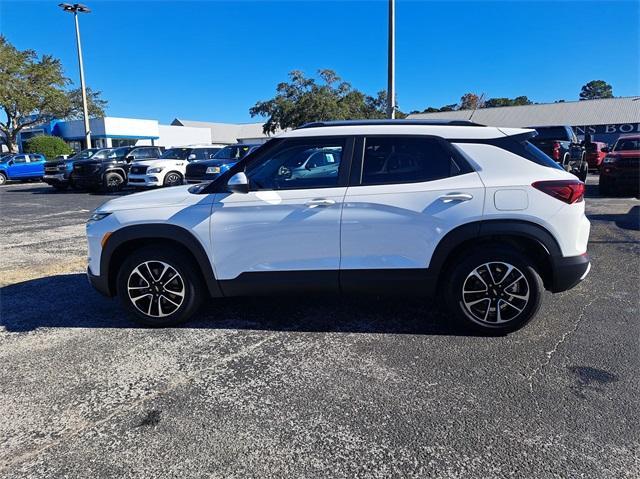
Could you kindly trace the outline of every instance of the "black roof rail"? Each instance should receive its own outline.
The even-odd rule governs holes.
[[[343,126],[359,126],[382,125],[420,125],[443,126],[465,126],[484,127],[485,125],[466,120],[449,120],[445,119],[423,120],[419,119],[415,120],[409,119],[374,119],[372,120],[349,120],[327,121],[320,121],[307,123],[295,129],[301,129],[322,127]]]

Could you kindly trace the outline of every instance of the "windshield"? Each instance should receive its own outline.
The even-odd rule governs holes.
[[[159,159],[171,159],[186,160],[191,150],[190,148],[173,148],[167,150],[161,155]]]
[[[87,149],[77,153],[72,157],[69,159],[74,160],[79,160],[88,159],[92,157],[96,152],[100,151],[100,149]]]
[[[130,149],[129,147],[121,147],[117,148],[114,148],[109,155],[110,158],[122,158],[126,156]]]
[[[248,153],[251,148],[251,145],[234,145],[232,146],[227,146],[220,150],[214,155],[213,159],[235,160],[239,160],[243,158]]]
[[[11,159],[12,157],[12,155],[5,155],[1,157],[0,158],[0,163],[5,163]]]
[[[91,159],[100,160],[104,160],[113,157],[112,152],[113,154],[113,149],[104,149],[97,151],[91,158]]]
[[[635,151],[640,150],[640,138],[619,138],[614,147],[613,151]]]
[[[555,140],[572,141],[572,135],[569,133],[567,127],[539,127],[535,128],[538,134],[533,140]]]

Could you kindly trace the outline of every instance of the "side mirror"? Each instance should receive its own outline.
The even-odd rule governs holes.
[[[14,160],[9,160],[7,164],[9,165],[7,166],[10,166],[14,164]]]
[[[194,160],[196,159],[196,155],[192,153],[193,154],[188,155],[187,160],[190,161]]]
[[[239,172],[234,175],[229,179],[227,183],[227,187],[230,192],[245,194],[249,192],[249,182],[247,177],[244,172]]]
[[[134,160],[134,157],[130,155],[129,155],[125,157],[125,160],[128,162],[130,162]]]

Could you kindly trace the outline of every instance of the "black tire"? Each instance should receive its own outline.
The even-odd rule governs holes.
[[[181,252],[164,247],[148,246],[135,251],[126,259],[118,271],[117,282],[117,293],[120,300],[127,311],[132,314],[136,321],[146,326],[159,327],[173,326],[187,321],[198,309],[206,292],[198,273],[198,267],[192,259]],[[164,285],[152,284],[146,280],[149,285],[147,290],[140,277],[145,274],[148,279],[151,272],[153,279]],[[183,294],[182,299],[176,292],[182,287]],[[166,264],[169,268],[163,274],[159,274]],[[169,280],[174,272],[178,274],[177,279]],[[150,295],[145,298],[137,294]],[[146,270],[145,263],[150,269]],[[136,268],[141,274],[135,272]]]
[[[3,173],[0,172],[0,186],[5,185],[7,182],[7,176]]]
[[[598,189],[600,197],[601,196],[611,196],[613,193],[613,187],[611,181],[604,179],[601,175],[600,177]]]
[[[566,153],[563,158],[562,163],[563,168],[568,172],[571,172],[572,168],[570,162],[570,155],[567,153]]]
[[[53,186],[56,190],[61,191],[67,190],[67,189],[69,185],[66,183],[52,183],[51,186]]]
[[[469,252],[449,268],[446,274],[443,291],[446,305],[456,320],[464,327],[483,334],[502,335],[515,331],[523,327],[533,319],[540,308],[544,287],[543,282],[535,267],[535,263],[522,253],[507,246],[490,246]],[[492,275],[488,273],[487,263],[491,269]],[[486,287],[486,292],[479,292],[484,288],[483,283]],[[505,286],[506,281],[513,284]],[[474,294],[467,291],[479,291]],[[463,288],[468,292],[463,294]]]
[[[104,175],[102,190],[109,192],[113,192],[120,191],[124,185],[125,180],[122,175],[116,172],[108,172]]]
[[[163,183],[163,186],[167,187],[174,186],[182,185],[183,183],[183,179],[182,175],[178,172],[174,171],[170,171],[165,175]]]
[[[587,162],[583,160],[580,167],[580,171],[578,177],[581,181],[586,183],[587,178],[588,174],[588,164]]]

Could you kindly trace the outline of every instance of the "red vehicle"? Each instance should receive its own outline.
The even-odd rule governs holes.
[[[601,194],[606,195],[619,192],[624,189],[633,189],[637,195],[640,191],[640,135],[629,135],[619,137],[611,151],[607,150],[607,155],[604,160],[601,167],[599,189]]]
[[[594,141],[585,144],[586,152],[586,157],[588,164],[589,170],[596,170],[600,168],[602,163],[604,159],[607,155],[607,144],[603,142],[595,142]]]

